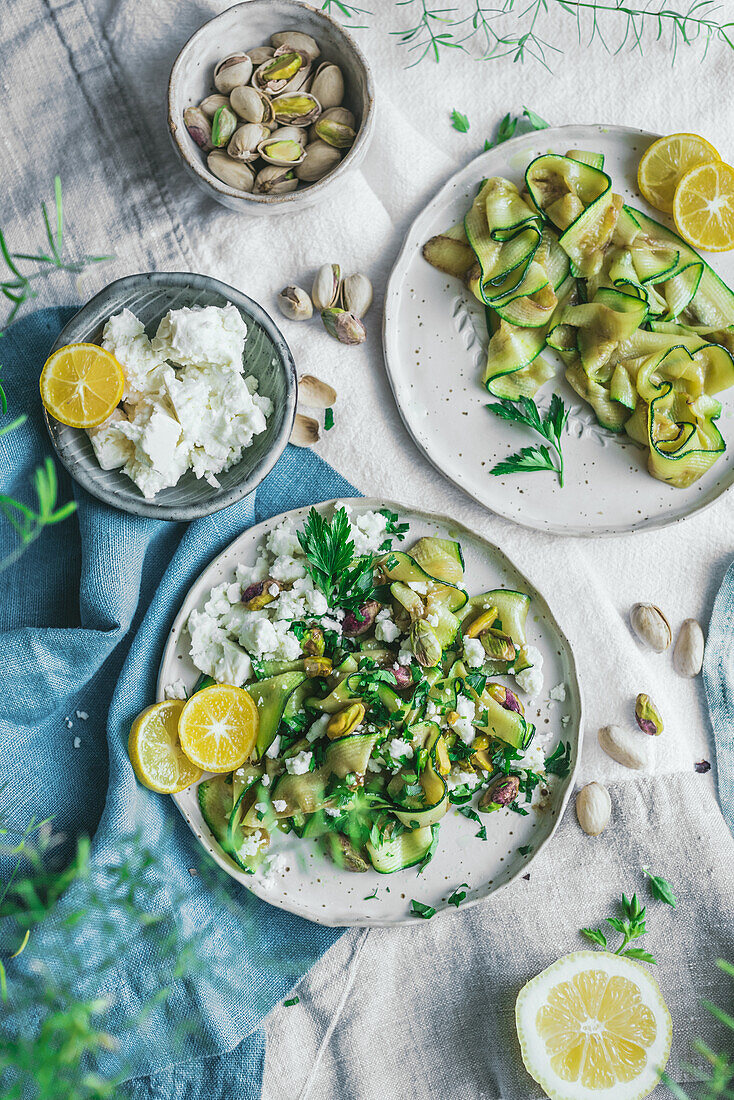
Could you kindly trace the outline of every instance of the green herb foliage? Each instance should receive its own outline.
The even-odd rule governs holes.
[[[328,431],[332,429],[335,421],[334,416],[333,407],[327,407],[324,414],[324,430]]]
[[[300,998],[297,996],[290,999],[283,1001],[284,1007],[290,1007],[300,1003]]]
[[[548,411],[543,416],[533,400],[523,396],[516,402],[503,398],[497,403],[487,405],[488,409],[499,418],[525,425],[546,439],[554,450],[558,460],[557,465],[547,446],[526,447],[496,464],[490,472],[497,476],[514,473],[536,471],[552,471],[556,473],[560,486],[564,485],[564,464],[561,446],[561,436],[570,412],[558,394],[553,394]]]
[[[660,1077],[676,1100],[732,1100],[734,1094],[734,1066],[734,1017],[708,1000],[703,1000],[702,1004],[731,1034],[727,1053],[717,1054],[705,1043],[700,1039],[693,1041],[693,1049],[701,1060],[702,1065],[683,1064],[681,1068],[699,1085],[693,1097],[665,1073]],[[734,979],[734,965],[720,959],[715,964],[725,973]]]
[[[469,886],[467,883],[462,883],[454,890],[447,900],[448,904],[453,905],[458,908],[461,903],[466,897]]]
[[[564,779],[570,773],[571,767],[571,742],[562,743],[562,741],[556,748],[550,756],[546,758],[545,765],[546,774],[552,774]]]
[[[467,116],[454,109],[451,113],[451,119],[453,128],[459,132],[466,133],[470,128],[470,124]]]
[[[666,879],[651,874],[648,868],[644,867],[641,869],[647,877],[649,881],[650,890],[653,897],[668,904],[674,908],[676,907],[676,898],[671,885]]]
[[[332,607],[339,607],[349,610],[356,610],[374,594],[374,575],[371,555],[354,558],[354,548],[348,516],[344,508],[338,509],[329,523],[316,509],[312,508],[302,530],[298,530],[298,539],[307,559],[306,567],[314,584],[324,595]]]
[[[606,922],[617,932],[622,936],[622,943],[613,951],[616,954],[655,964],[656,960],[652,955],[640,948],[629,948],[628,944],[646,934],[646,907],[640,905],[635,893],[630,900],[622,893],[621,902],[622,917],[607,917]],[[584,928],[580,931],[589,940],[606,950],[613,950],[608,945],[607,937],[601,928]]]
[[[433,907],[411,898],[411,906],[410,910],[411,914],[418,916],[424,919],[429,919],[434,916],[437,910]]]
[[[523,106],[523,114],[519,116],[514,116],[508,113],[500,120],[494,139],[485,141],[484,147],[485,151],[495,147],[511,139],[517,131],[519,133],[548,128],[549,124],[533,111]]]

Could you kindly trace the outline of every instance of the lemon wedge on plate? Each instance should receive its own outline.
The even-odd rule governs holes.
[[[138,779],[143,785],[157,792],[172,794],[185,789],[201,777],[201,769],[190,762],[181,749],[178,734],[179,719],[184,706],[182,700],[168,700],[148,707],[134,720],[129,736],[128,751],[133,768]]]
[[[669,1056],[672,1033],[671,1018],[655,979],[642,966],[628,958],[602,951],[581,951],[563,957],[522,987],[516,1002],[516,1025],[525,1067],[552,1100],[642,1100],[656,1085]]]
[[[721,160],[719,153],[706,139],[691,133],[678,133],[658,139],[651,144],[641,158],[638,168],[638,185],[644,198],[655,208],[672,214],[675,190],[682,178],[691,168]]]
[[[46,409],[54,418],[66,425],[79,428],[90,428],[107,420],[122,398],[125,379],[121,365],[111,353],[96,344],[81,343],[64,346],[52,354],[44,365],[40,380],[41,398]]]
[[[240,767],[248,758],[255,746],[258,731],[259,715],[256,704],[246,690],[230,685],[217,684],[196,692],[185,704],[179,719],[178,731],[182,749],[190,761],[204,770],[216,773],[225,773]]]
[[[734,168],[722,161],[694,167],[683,176],[676,190],[673,205],[673,217],[679,233],[694,247],[707,251],[726,251],[734,248]]]

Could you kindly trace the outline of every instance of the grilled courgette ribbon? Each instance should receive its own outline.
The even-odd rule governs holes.
[[[463,224],[428,242],[423,255],[442,270],[461,277],[485,309],[490,342],[482,380],[492,395],[507,398],[532,397],[556,370],[541,354],[548,346],[563,360],[567,381],[590,404],[603,427],[626,434],[648,448],[649,473],[675,487],[687,487],[703,475],[726,447],[715,422],[722,410],[714,395],[734,384],[734,295],[695,251],[674,232],[627,204],[615,194],[601,154],[573,150],[562,156],[551,152],[535,158],[526,169],[524,191],[500,177],[483,180]]]

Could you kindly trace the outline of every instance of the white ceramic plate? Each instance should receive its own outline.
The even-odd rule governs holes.
[[[483,178],[500,174],[519,182],[529,161],[545,152],[579,148],[603,152],[614,190],[630,203],[667,225],[667,217],[651,209],[637,193],[636,174],[640,156],[657,134],[601,125],[562,127],[524,135],[479,156],[451,179],[413,223],[392,272],[387,289],[384,318],[384,348],[388,374],[404,423],[420,448],[437,469],[485,507],[522,525],[553,533],[581,536],[608,535],[673,524],[711,504],[734,481],[734,390],[719,395],[724,407],[719,425],[729,448],[703,478],[687,489],[675,489],[651,477],[646,470],[646,450],[598,425],[592,409],[566,383],[558,360],[559,375],[542,387],[537,400],[543,409],[556,389],[572,409],[564,442],[566,477],[562,490],[551,473],[530,473],[496,478],[488,472],[499,459],[537,440],[529,430],[497,419],[484,408],[491,399],[480,382],[487,342],[483,310],[456,280],[434,269],[421,257],[423,243],[462,219]],[[734,285],[734,253],[705,256],[728,285]]]
[[[572,651],[543,598],[495,546],[448,519],[412,511],[394,503],[361,498],[349,502],[356,513],[388,505],[410,523],[409,541],[428,534],[460,540],[466,561],[465,581],[471,594],[502,586],[526,591],[533,599],[528,621],[528,640],[544,654],[546,687],[541,699],[525,707],[528,719],[536,724],[539,736],[553,734],[548,746],[555,746],[561,736],[572,745],[572,774],[554,784],[547,809],[524,816],[503,810],[486,817],[488,841],[476,839],[477,826],[452,808],[441,823],[437,853],[419,877],[415,868],[389,875],[343,872],[319,853],[315,845],[291,835],[277,835],[270,850],[287,856],[287,871],[269,875],[269,887],[263,884],[261,873],[251,876],[238,869],[221,853],[201,815],[195,786],[174,797],[178,807],[201,844],[225,871],[265,901],[319,923],[332,926],[422,923],[422,919],[409,916],[411,898],[447,911],[447,898],[461,882],[470,885],[463,907],[483,900],[527,870],[534,854],[552,837],[571,790],[581,742],[581,698]],[[233,578],[236,563],[252,564],[261,539],[284,518],[280,515],[243,533],[204,570],[189,592],[174,623],[162,659],[157,688],[158,700],[163,698],[166,685],[182,678],[189,690],[200,676],[189,657],[189,638],[184,626],[192,609],[202,607],[212,586]],[[566,702],[548,703],[547,690],[562,681],[566,686]],[[303,520],[308,508],[286,514]],[[562,715],[570,716],[566,728],[561,725]],[[532,850],[522,855],[518,849],[527,845]],[[330,510],[330,503],[319,505],[319,510]]]

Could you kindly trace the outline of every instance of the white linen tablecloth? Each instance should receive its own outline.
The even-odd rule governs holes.
[[[430,1097],[524,1100],[540,1094],[519,1063],[510,1010],[519,985],[560,954],[584,946],[576,931],[610,913],[614,899],[640,885],[641,863],[674,880],[680,901],[676,912],[654,905],[649,940],[677,1027],[671,1066],[678,1079],[694,1032],[716,1045],[716,1033],[697,1001],[704,994],[725,1003],[726,981],[712,965],[717,954],[732,957],[733,845],[713,798],[713,777],[694,774],[693,761],[712,757],[702,684],[678,679],[669,659],[641,651],[626,626],[629,606],[639,600],[659,603],[676,629],[689,615],[706,624],[715,594],[734,551],[734,496],[725,496],[704,513],[671,529],[593,541],[556,538],[523,530],[482,510],[429,467],[404,430],[386,378],[380,340],[382,295],[387,275],[411,220],[451,173],[477,154],[503,114],[528,105],[552,123],[604,122],[661,131],[694,130],[713,140],[726,159],[734,158],[734,121],[727,96],[711,92],[729,81],[732,53],[714,43],[707,58],[681,47],[673,67],[669,48],[649,37],[644,53],[606,54],[600,43],[580,47],[572,18],[559,12],[567,52],[553,61],[553,74],[536,64],[477,60],[456,50],[406,70],[407,55],[388,31],[410,26],[418,5],[372,0],[366,29],[356,32],[377,79],[378,119],[373,145],[361,170],[324,206],[275,218],[244,218],[203,197],[180,167],[165,133],[165,92],[170,65],[183,43],[202,22],[228,5],[222,0],[6,0],[0,26],[6,120],[2,136],[5,173],[0,222],[17,251],[41,242],[40,199],[51,199],[53,174],[59,172],[64,183],[67,254],[113,252],[117,259],[76,279],[58,274],[41,285],[39,304],[80,301],[122,274],[153,269],[203,271],[238,286],[277,315],[274,296],[290,281],[309,287],[316,267],[331,260],[369,275],[377,290],[365,346],[344,350],[314,323],[298,326],[282,321],[300,370],[329,380],[338,391],[335,428],[318,444],[319,453],[366,494],[378,493],[457,518],[500,545],[543,593],[574,646],[586,699],[586,738],[578,783],[599,779],[610,785],[615,807],[611,826],[599,840],[583,837],[570,807],[554,844],[533,865],[532,874],[483,907],[415,929],[348,933],[301,984],[299,1005],[272,1014],[264,1095],[270,1100],[288,1097]],[[667,723],[648,775],[628,772],[605,756],[595,741],[599,725],[629,719],[631,702],[641,689],[661,702]],[[462,135],[449,125],[453,107],[468,115],[472,128]]]

